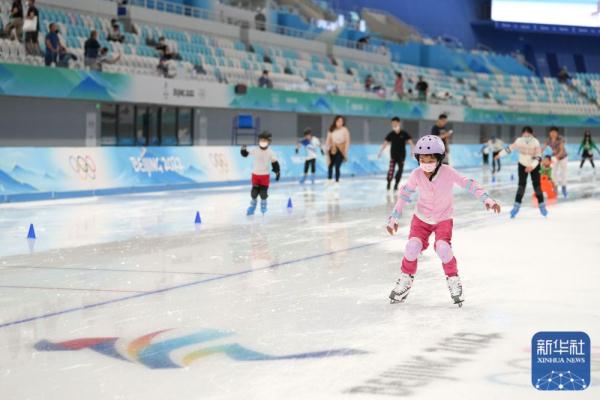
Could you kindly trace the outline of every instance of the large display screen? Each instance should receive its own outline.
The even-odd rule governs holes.
[[[583,27],[600,27],[600,0],[492,0],[492,20],[500,22],[511,22],[531,24],[556,25]]]

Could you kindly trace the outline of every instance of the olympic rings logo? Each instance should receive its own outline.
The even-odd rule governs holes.
[[[229,172],[229,164],[223,154],[224,153],[209,153],[208,157],[211,164],[213,166],[217,169],[220,173],[225,174]]]
[[[94,181],[96,178],[96,165],[93,159],[88,155],[83,156],[79,155],[75,156],[69,156],[69,162],[70,166],[74,172],[75,172],[79,175],[81,179],[85,180],[89,179]]]

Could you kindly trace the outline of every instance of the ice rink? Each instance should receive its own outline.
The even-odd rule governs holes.
[[[272,188],[268,215],[244,216],[250,195],[248,186],[58,201],[0,205],[0,399],[47,399],[373,399],[390,397],[468,399],[485,395],[486,399],[600,399],[600,346],[592,342],[592,382],[587,390],[568,394],[537,392],[531,384],[530,351],[532,335],[539,331],[585,331],[592,339],[600,336],[600,271],[599,264],[600,182],[588,167],[579,175],[574,164],[570,166],[569,198],[550,205],[546,220],[532,204],[530,185],[520,215],[513,221],[508,216],[516,189],[515,166],[505,166],[495,183],[479,169],[462,171],[480,181],[503,206],[502,214],[494,217],[466,192],[457,190],[453,244],[465,292],[465,305],[460,309],[452,304],[438,258],[430,247],[420,258],[419,268],[410,297],[405,304],[390,305],[387,297],[397,280],[412,207],[405,213],[398,236],[390,237],[384,228],[395,199],[386,193],[383,177],[344,179],[338,191],[321,184],[277,183]],[[34,242],[24,239],[30,222],[35,224],[38,237]],[[194,225],[195,211],[201,212],[202,225]],[[289,197],[294,208],[285,209]]]

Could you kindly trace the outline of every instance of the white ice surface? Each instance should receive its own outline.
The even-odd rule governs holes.
[[[485,395],[486,399],[600,398],[598,346],[594,344],[600,337],[600,284],[598,224],[600,220],[598,181],[588,172],[578,176],[571,168],[570,199],[550,206],[547,220],[532,206],[530,187],[517,220],[507,218],[517,184],[509,178],[515,168],[507,166],[495,184],[475,170],[468,172],[483,182],[504,207],[500,217],[483,212],[480,203],[463,192],[457,192],[453,245],[467,298],[462,310],[451,304],[440,264],[431,248],[422,255],[413,291],[405,304],[390,305],[387,297],[398,275],[410,213],[406,213],[399,235],[391,239],[383,228],[394,199],[385,194],[381,178],[347,179],[338,191],[321,186],[274,185],[267,216],[244,217],[248,188],[164,193],[0,206],[0,399],[372,399],[389,397],[382,394],[350,393],[373,386],[398,397],[420,398],[469,399]],[[533,333],[546,330],[586,331],[592,339],[592,384],[586,391],[567,394],[537,392],[530,383],[530,344]],[[253,351],[275,356],[352,348],[365,354],[289,360],[238,361],[218,352],[198,359],[183,368],[149,369],[126,350],[134,339],[168,328],[151,343],[161,343],[193,333],[216,329],[231,335],[168,352],[172,361],[183,366],[187,354],[215,346],[237,344]],[[115,347],[133,362],[112,358],[89,349],[74,351],[38,351],[33,346],[40,341],[58,342],[93,337],[118,337]],[[457,336],[473,340],[496,333],[496,337],[476,347],[457,347]],[[30,245],[23,237],[31,221],[37,226],[39,239]],[[416,368],[417,356],[432,363],[427,371]],[[196,230],[193,221],[196,209],[202,213],[203,226]],[[295,205],[291,213],[284,208],[289,196]],[[451,366],[443,372],[434,365]]]

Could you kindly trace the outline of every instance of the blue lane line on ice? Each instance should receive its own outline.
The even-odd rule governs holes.
[[[83,288],[63,287],[41,286],[33,286],[11,285],[0,285],[0,288],[11,289],[21,289],[44,290],[53,290],[76,291],[91,291],[102,292],[125,293],[145,293],[144,291],[136,290],[107,289],[89,288]]]
[[[332,255],[345,252],[352,251],[374,246],[393,239],[389,238],[380,241],[358,245],[344,249],[327,252],[305,257],[272,264],[261,268],[253,269],[249,269],[233,273],[178,285],[132,295],[90,304],[82,306],[70,308],[58,311],[17,320],[0,324],[0,329],[8,327],[38,320],[45,319],[70,313],[100,307],[106,305],[112,304],[172,291],[180,289],[199,285],[210,282],[229,278],[281,267]]]
[[[227,274],[208,272],[197,272],[175,271],[142,270],[130,270],[114,268],[93,268],[71,267],[52,267],[30,266],[11,266],[8,265],[4,266],[0,266],[0,270],[6,271],[11,270],[35,269],[48,270],[64,270],[68,271],[103,272],[128,273],[137,273],[160,274],[190,275],[204,275],[223,276]]]

